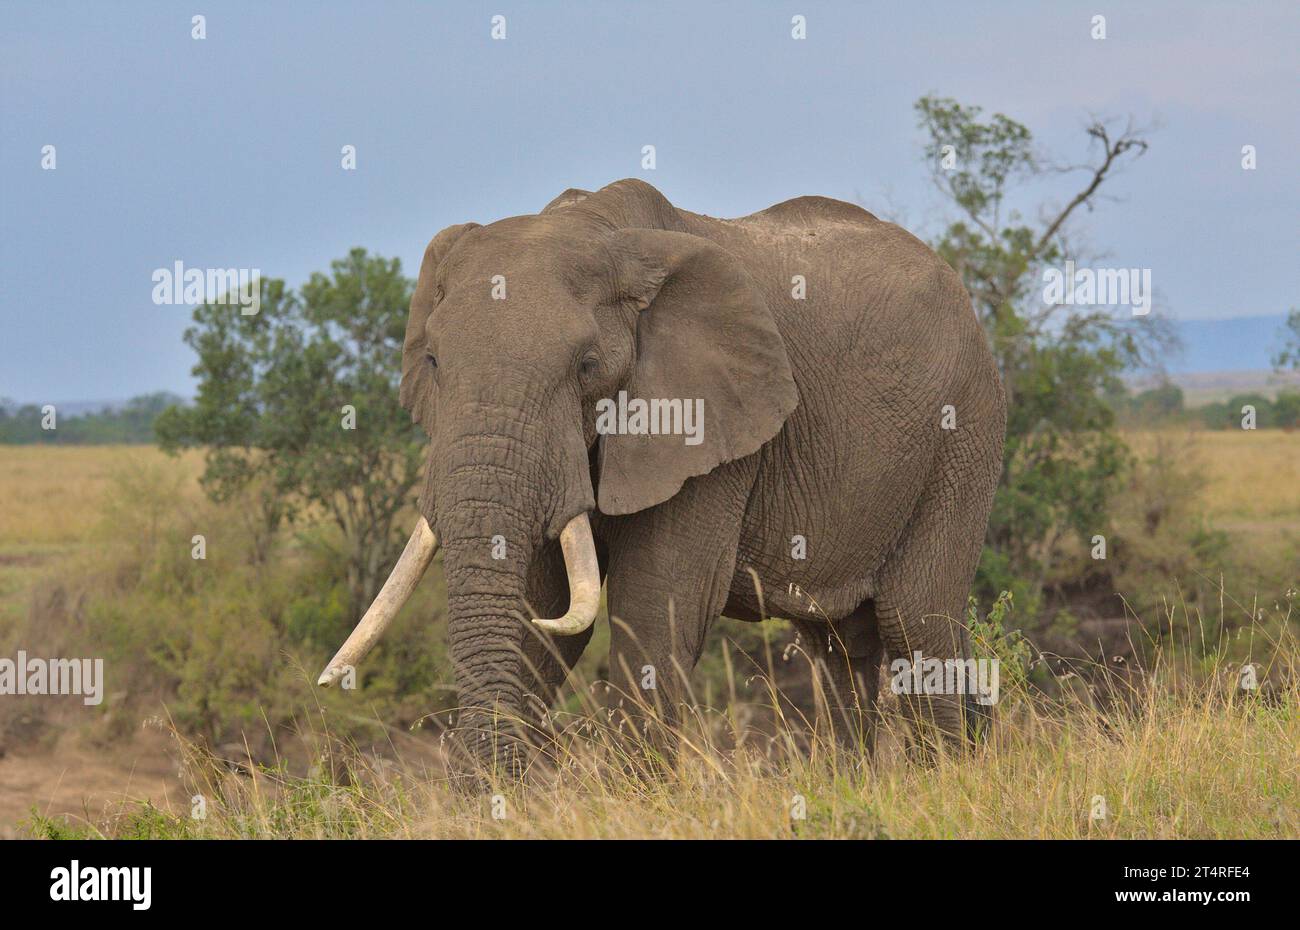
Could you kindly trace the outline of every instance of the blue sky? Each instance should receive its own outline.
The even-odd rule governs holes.
[[[400,259],[413,276],[425,242],[446,224],[536,211],[559,191],[640,175],[687,209],[719,216],[741,215],[793,196],[812,193],[853,200],[924,235],[945,216],[923,165],[912,103],[929,91],[1006,113],[1030,126],[1040,147],[1065,159],[1081,158],[1089,113],[1156,123],[1151,151],[1106,188],[1113,197],[1074,224],[1075,238],[1114,266],[1151,268],[1159,311],[1183,320],[1282,313],[1298,303],[1300,102],[1300,4],[1280,3],[833,3],[800,1],[739,3],[227,3],[6,3],[0,7],[0,396],[38,402],[122,398],[160,388],[190,393],[192,356],[181,341],[188,308],[153,305],[151,272],[179,260],[192,267],[253,267],[296,284],[356,244]],[[1034,202],[1067,198],[1074,182],[1066,178],[1030,193]],[[357,171],[340,169],[341,146],[357,146]],[[808,39],[791,40],[790,18],[806,15]],[[191,14],[206,15],[207,39],[191,39]],[[506,16],[507,40],[490,39],[490,17]],[[1090,18],[1107,15],[1107,39],[1090,38]],[[41,170],[41,148],[57,146],[57,170]],[[1244,144],[1257,148],[1258,170],[1240,169]],[[644,144],[657,147],[657,169],[639,167]]]

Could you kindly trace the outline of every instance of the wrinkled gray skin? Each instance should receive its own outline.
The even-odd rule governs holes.
[[[432,437],[420,507],[442,543],[449,599],[450,639],[463,727],[482,728],[469,742],[483,761],[519,765],[519,746],[495,715],[525,716],[550,702],[591,635],[548,638],[528,618],[563,614],[569,594],[557,537],[571,517],[590,513],[613,625],[608,667],[614,708],[622,692],[656,700],[670,716],[715,618],[789,617],[818,663],[833,705],[874,707],[881,656],[962,657],[969,649],[962,619],[998,477],[1005,421],[1005,398],[984,336],[957,275],[921,241],[853,205],[820,197],[800,197],[740,219],[720,220],[679,210],[645,182],[629,178],[592,193],[568,190],[538,214],[446,228],[427,247],[411,307],[403,358],[402,402]],[[596,435],[594,402],[624,389],[639,398],[704,398],[704,442],[688,447],[679,436]],[[941,696],[905,704],[920,729],[960,737],[969,705],[960,697]],[[794,275],[806,278],[806,300],[791,298]],[[656,691],[639,687],[647,664],[655,668]],[[794,536],[807,539],[806,560],[791,557]],[[506,300],[491,298],[495,275],[505,276]],[[954,408],[956,429],[941,429],[945,404]],[[496,535],[507,541],[504,561],[491,557]]]

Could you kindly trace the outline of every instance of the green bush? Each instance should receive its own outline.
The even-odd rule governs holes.
[[[317,689],[315,677],[352,628],[343,564],[331,557],[328,526],[277,535],[264,559],[239,499],[219,504],[192,500],[180,491],[179,471],[162,467],[119,473],[105,501],[99,556],[68,597],[58,596],[59,615],[33,615],[32,625],[77,645],[76,653],[104,657],[109,690],[119,697],[104,704],[122,727],[138,725],[140,715],[157,713],[159,701],[180,731],[212,747],[247,743],[255,759],[272,757],[303,711],[326,714],[332,735],[347,740],[370,740],[384,735],[384,721],[412,727],[428,714],[450,708],[454,695],[435,686],[451,679],[444,643],[441,570],[435,567],[385,639],[360,668],[356,690]],[[192,558],[193,536],[205,536],[206,559]]]

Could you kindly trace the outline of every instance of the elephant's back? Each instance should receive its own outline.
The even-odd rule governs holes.
[[[885,357],[909,356],[914,364],[943,369],[982,333],[958,274],[926,244],[896,224],[880,220],[858,205],[819,196],[806,196],[789,200],[742,218],[723,220],[681,212],[690,230],[717,242],[737,256],[763,291],[791,353],[828,363],[871,366]]]
[[[862,206],[826,197],[813,195],[794,198],[779,203],[758,212],[734,219],[727,222],[757,226],[767,224],[781,226],[818,228],[829,223],[856,224],[880,224],[879,220]]]

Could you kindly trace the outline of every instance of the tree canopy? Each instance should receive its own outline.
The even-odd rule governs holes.
[[[1031,130],[1001,113],[986,118],[980,108],[926,95],[914,104],[920,126],[927,136],[924,151],[935,185],[957,214],[932,241],[933,248],[961,275],[986,332],[1003,379],[1009,410],[1003,472],[994,503],[980,575],[983,596],[992,597],[1002,590],[1015,590],[1030,609],[1055,569],[1058,544],[1067,536],[1085,539],[1107,532],[1109,506],[1125,467],[1126,449],[1115,428],[1115,413],[1107,397],[1122,393],[1121,372],[1144,362],[1163,340],[1159,329],[1101,306],[1067,306],[1045,302],[1040,284],[1045,269],[1082,256],[1069,240],[1070,221],[1081,208],[1091,209],[1108,179],[1147,150],[1148,142],[1132,125],[1117,133],[1102,120],[1085,127],[1092,159],[1082,164],[1058,165],[1035,150]],[[1029,220],[1007,205],[1013,186],[1054,174],[1083,176],[1064,206],[1040,205],[1037,220]]]
[[[275,278],[261,280],[261,312],[246,316],[227,303],[197,306],[184,340],[197,352],[198,395],[192,406],[173,406],[158,418],[156,429],[161,445],[169,450],[193,446],[206,449],[205,490],[217,501],[254,489],[269,529],[310,511],[327,516],[341,531],[353,612],[361,611],[373,597],[404,541],[395,520],[411,502],[422,464],[421,437],[398,402],[399,358],[413,282],[402,275],[400,261],[370,255],[359,247],[331,265],[330,274],[315,273],[297,293]]]

